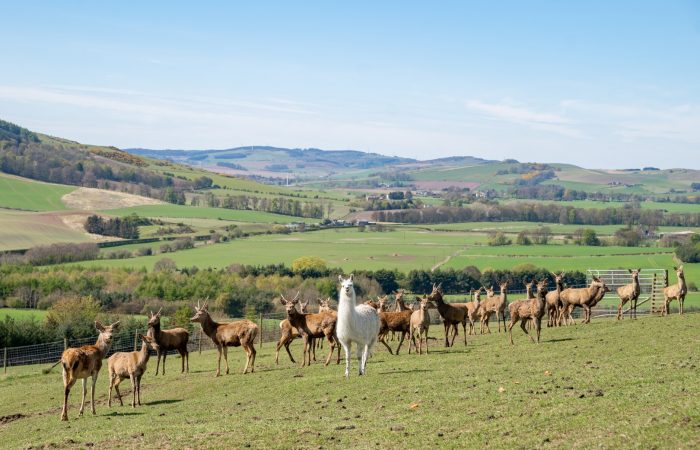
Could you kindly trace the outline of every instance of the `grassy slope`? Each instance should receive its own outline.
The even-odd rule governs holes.
[[[0,173],[0,208],[5,208],[26,210],[33,211],[44,211],[63,210],[67,209],[61,200],[62,196],[75,190],[77,187],[55,184],[45,183],[11,176]]]
[[[0,251],[14,249],[29,248],[38,245],[46,245],[61,242],[85,242],[90,240],[86,234],[72,229],[63,223],[60,217],[54,214],[27,212],[0,209]]]
[[[32,318],[32,317],[40,321],[44,319],[48,313],[46,310],[28,309],[4,308],[0,308],[0,321],[4,320],[5,317],[10,317],[17,320],[26,320]]]
[[[127,215],[135,213],[141,216],[167,218],[173,221],[177,222],[179,218],[194,218],[217,219],[245,222],[286,223],[301,221],[309,221],[316,222],[316,220],[263,212],[242,210],[235,210],[222,208],[200,207],[168,204],[166,205],[149,205],[124,208],[103,211],[104,213],[119,216]]]
[[[99,447],[128,448],[138,447],[291,448],[409,448],[460,447],[519,448],[594,448],[696,448],[700,443],[700,386],[695,380],[697,375],[700,315],[622,321],[596,320],[590,325],[543,331],[543,341],[539,346],[529,343],[520,330],[513,334],[517,345],[510,347],[502,333],[472,338],[468,347],[459,344],[447,351],[434,342],[430,356],[391,356],[382,349],[369,361],[367,377],[357,378],[354,363],[350,381],[343,380],[342,366],[295,368],[284,358],[281,366],[275,367],[270,343],[259,350],[256,374],[240,375],[243,359],[240,349],[230,351],[233,374],[213,379],[214,353],[192,354],[190,375],[181,375],[172,370],[164,377],[153,377],[153,366],[143,378],[142,397],[145,405],[133,411],[129,406],[106,408],[107,380],[104,366],[97,383],[97,415],[76,419],[80,388],[72,389],[68,424],[59,421],[62,390],[60,373],[41,375],[38,367],[16,368],[0,381],[0,416],[21,413],[27,417],[2,425],[3,445],[11,448],[46,445],[74,447],[91,443]],[[129,382],[124,381],[122,392],[128,400]],[[438,335],[437,326],[431,327],[432,335]],[[299,355],[297,340],[293,351]],[[170,361],[171,370],[179,363]]]

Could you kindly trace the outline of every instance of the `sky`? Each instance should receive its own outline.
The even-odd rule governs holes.
[[[543,162],[567,162],[591,168],[682,167],[700,169],[700,1],[493,1],[213,2],[3,2],[0,35],[0,118],[33,130],[86,143],[121,147],[204,149],[262,145],[298,148],[351,149],[424,159],[458,155]]]

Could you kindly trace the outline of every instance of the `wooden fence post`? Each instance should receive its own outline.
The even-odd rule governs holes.
[[[262,348],[263,342],[263,333],[264,329],[263,326],[263,315],[264,314],[260,313],[260,332],[259,347]]]
[[[198,348],[200,356],[201,355],[202,349],[202,338],[203,330],[200,326],[199,341],[198,345],[199,349]]]
[[[65,351],[68,347],[68,338],[66,337],[64,337],[64,349]]]

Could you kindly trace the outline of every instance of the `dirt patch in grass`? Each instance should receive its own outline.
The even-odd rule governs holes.
[[[145,205],[165,204],[162,201],[146,197],[119,192],[92,188],[81,187],[70,193],[63,196],[62,201],[70,208],[80,210],[96,210],[113,209]]]

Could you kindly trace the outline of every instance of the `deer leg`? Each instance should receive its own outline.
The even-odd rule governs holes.
[[[541,327],[541,320],[540,318],[536,318],[534,321],[535,330],[536,330],[537,339],[537,343],[538,345],[540,341]]]
[[[254,338],[251,343],[251,354],[252,354],[250,367],[251,371],[251,373],[254,373],[254,367],[257,354],[257,352],[254,345]]]
[[[179,351],[181,358],[181,373],[185,373],[185,356],[187,352],[186,348],[185,351]]]
[[[508,328],[510,341],[511,345],[515,345],[514,344],[512,336],[512,329],[514,325],[514,320],[512,316],[511,319],[509,323],[509,327]]]
[[[684,312],[683,307],[684,301],[684,297],[679,296],[679,315],[683,315]]]
[[[387,349],[390,353],[391,354],[393,355],[394,353],[390,346],[388,344],[385,339],[387,334],[386,333],[381,335],[380,335],[378,339]]]
[[[279,352],[282,346],[285,344],[283,336],[281,336],[280,339],[276,345],[275,358],[275,362],[277,366],[279,363]],[[291,353],[289,353],[290,357],[291,359]],[[294,362],[293,360],[292,358],[292,362]],[[287,351],[289,352],[288,348]]]
[[[449,329],[449,325],[447,321],[443,321],[445,332],[445,347],[449,347],[449,332],[448,334]]]
[[[323,333],[325,334],[325,338],[329,341],[329,353],[324,364],[324,367],[329,365],[327,364],[329,364],[335,349],[335,343],[333,339],[333,335],[332,331],[327,333]],[[322,341],[323,339],[324,338],[319,339]]]
[[[244,368],[243,374],[245,375],[247,372],[251,358],[252,354],[251,349],[251,344],[248,342],[244,343],[242,343],[243,348],[246,354],[246,362]]]
[[[67,411],[68,399],[71,387],[73,386],[76,380],[72,379],[70,375],[64,367],[62,373],[64,385],[64,400],[61,417],[61,421],[68,421],[67,415]]]
[[[450,347],[454,345],[454,342],[458,334],[458,329],[456,325],[457,324],[452,324],[452,336],[451,340]]]
[[[226,374],[229,374],[229,366],[227,356],[228,351],[228,347],[227,345],[223,345],[222,347],[223,351],[224,360],[226,368]]]
[[[316,362],[316,347],[317,341],[315,338],[311,338],[311,349],[313,353],[313,361]]]
[[[425,340],[426,354],[430,353],[429,352],[428,334],[428,330],[426,327],[425,332]]]
[[[138,405],[141,406],[141,396],[140,398],[141,391],[141,380],[142,374],[141,374],[137,376],[137,380],[138,396]]]
[[[583,323],[590,323],[591,317],[591,307],[588,305],[583,305],[584,311],[584,319]]]
[[[400,340],[395,353],[398,357],[399,353],[399,352],[406,335],[406,332],[402,330]]]
[[[466,320],[462,322],[464,339],[465,347],[467,344],[467,330],[466,328],[467,324]],[[426,348],[427,346],[427,336],[426,338]]]
[[[115,390],[117,395],[117,397],[120,403],[120,406],[123,406],[123,402],[121,394],[118,387],[121,382],[121,378],[117,377],[116,378],[114,385]]]
[[[155,375],[157,376],[159,371],[161,355],[161,352],[160,347],[156,353],[157,358],[157,362]]]
[[[526,328],[526,322],[528,323],[530,322],[530,318],[526,319],[528,320],[521,320],[520,324],[521,328],[524,332],[531,340],[533,342],[535,342],[534,339],[529,333]]]
[[[130,379],[132,386],[132,408],[136,407],[137,390],[136,377],[134,373],[130,374]]]
[[[84,411],[84,407],[86,398],[87,388],[87,378],[83,378],[82,381],[82,394],[81,405],[79,411],[79,416],[82,416]]]
[[[91,406],[92,414],[96,416],[95,403],[95,389],[98,372],[96,372],[92,375],[91,394]]]
[[[220,376],[220,368],[221,362],[222,350],[221,346],[217,346],[218,357],[217,362],[217,370],[215,376],[216,377]]]

